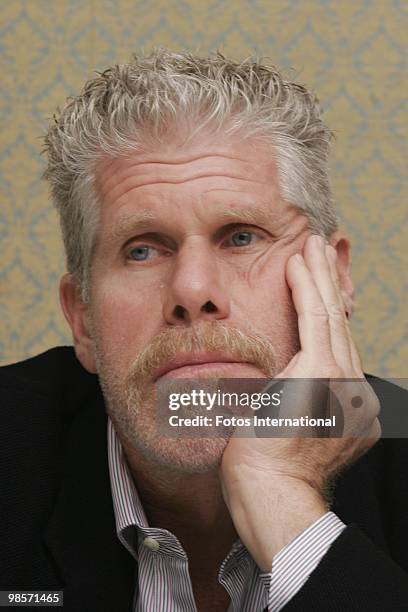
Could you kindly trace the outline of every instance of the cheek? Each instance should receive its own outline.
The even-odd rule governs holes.
[[[123,363],[130,364],[136,356],[149,342],[158,331],[161,323],[161,314],[160,301],[157,297],[158,289],[153,286],[136,286],[135,279],[130,279],[128,283],[111,278],[100,280],[95,284],[98,288],[97,292],[93,297],[93,309],[94,321],[98,337],[98,344],[106,356],[115,354],[115,358]]]
[[[274,336],[278,335],[284,338],[291,338],[297,335],[297,317],[290,291],[286,281],[285,274],[286,265],[289,255],[285,254],[261,258],[248,269],[237,276],[231,286],[231,300],[233,308],[240,313],[240,319],[246,316],[253,330],[268,336]]]

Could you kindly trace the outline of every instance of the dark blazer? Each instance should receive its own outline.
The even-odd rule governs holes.
[[[137,568],[135,562],[117,538],[110,489],[107,453],[107,419],[97,377],[87,373],[77,360],[71,347],[60,347],[23,362],[0,369],[0,590],[64,590],[64,612],[131,612]],[[348,526],[334,543],[304,586],[285,608],[287,612],[403,611],[408,609],[408,519],[408,441],[404,439],[383,439],[338,478],[334,493],[333,510]],[[380,395],[384,413],[396,406],[407,406],[406,393],[399,388],[383,381],[370,377],[369,381]]]

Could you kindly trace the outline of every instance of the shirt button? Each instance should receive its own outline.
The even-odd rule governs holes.
[[[151,550],[154,551],[158,551],[160,547],[160,545],[158,541],[151,537],[147,537],[143,540],[143,544]]]

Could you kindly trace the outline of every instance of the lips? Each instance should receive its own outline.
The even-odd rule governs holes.
[[[157,370],[154,375],[155,380],[170,373],[175,373],[182,368],[189,366],[199,366],[208,364],[243,363],[248,363],[226,354],[213,352],[211,353],[200,353],[180,354],[165,364]]]

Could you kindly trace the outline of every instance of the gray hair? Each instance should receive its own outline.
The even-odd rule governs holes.
[[[48,156],[48,165],[43,175],[50,183],[53,200],[59,213],[69,272],[78,279],[85,302],[89,297],[88,291],[92,254],[98,231],[99,207],[95,184],[97,164],[103,159],[121,156],[140,150],[147,150],[170,136],[174,127],[188,116],[191,137],[204,127],[227,135],[239,132],[242,136],[257,138],[273,146],[282,197],[306,213],[312,231],[328,237],[337,227],[328,174],[327,160],[332,133],[322,121],[318,100],[301,85],[285,80],[277,69],[251,57],[239,63],[225,57],[219,52],[210,57],[200,58],[187,52],[174,53],[160,47],[147,56],[133,55],[129,63],[110,67],[86,83],[81,95],[69,98],[54,120],[45,137],[45,151]]]

